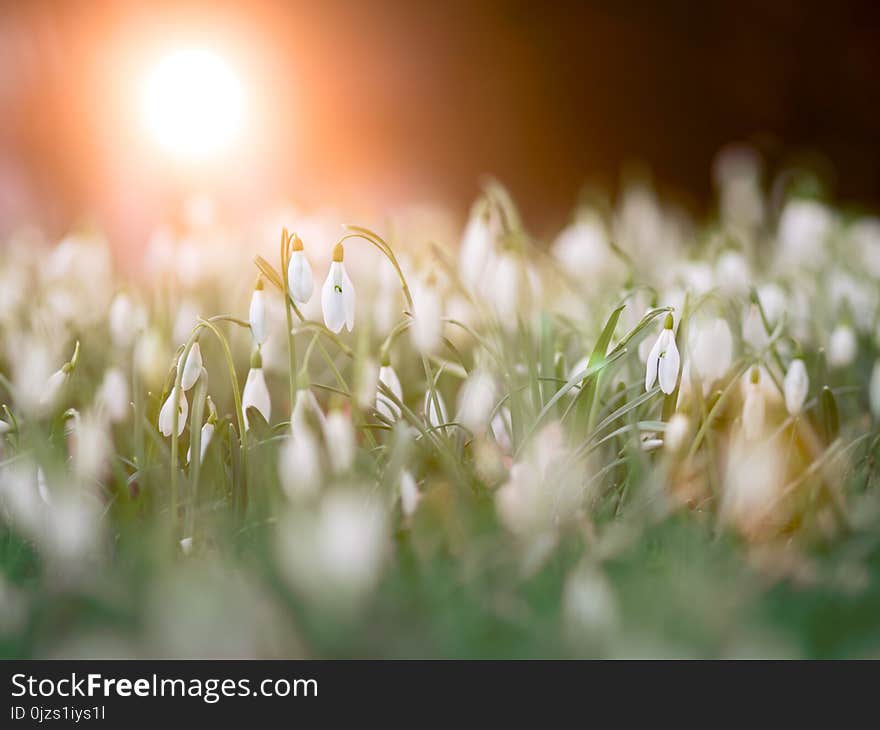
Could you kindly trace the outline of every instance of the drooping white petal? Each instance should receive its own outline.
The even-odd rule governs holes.
[[[488,426],[491,412],[495,403],[495,384],[490,374],[483,370],[477,369],[471,373],[465,382],[459,394],[457,421],[476,435],[483,433]]]
[[[125,376],[119,368],[110,368],[106,372],[95,398],[98,409],[107,416],[111,422],[122,422],[129,414],[129,393],[128,382]]]
[[[493,248],[492,232],[489,221],[485,214],[481,211],[473,214],[469,220],[461,240],[459,257],[461,278],[466,287],[473,289],[479,284],[484,273]]]
[[[793,360],[784,379],[784,392],[786,408],[790,415],[798,415],[802,410],[809,388],[809,380],[805,365],[802,359],[798,358]]]
[[[658,374],[659,359],[663,351],[664,341],[664,333],[667,331],[664,329],[656,340],[648,355],[646,367],[645,390],[650,391],[654,384]]]
[[[838,325],[833,331],[829,338],[827,355],[829,364],[833,367],[846,367],[854,361],[858,351],[858,347],[855,334],[852,328],[847,325]]]
[[[288,269],[288,282],[290,293],[294,301],[299,304],[304,304],[308,302],[313,294],[314,284],[312,270],[303,250],[296,250],[291,253]]]
[[[295,434],[287,438],[279,453],[279,474],[282,486],[287,496],[292,500],[310,497],[318,491],[321,481],[321,468],[319,444],[309,428],[300,428]]]
[[[381,367],[379,371],[379,382],[385,385],[394,395],[401,402],[403,402],[403,395],[401,383],[393,367],[387,365]],[[383,393],[377,391],[376,398],[376,410],[389,421],[395,421],[400,417],[401,413],[399,406]]]
[[[344,296],[345,292],[345,276],[342,262],[335,261],[331,263],[329,272],[322,289],[322,307],[325,325],[334,333],[339,333],[346,323],[347,313]]]
[[[206,451],[212,439],[215,427],[213,423],[207,422],[203,424],[201,429],[200,444],[200,463],[203,462]],[[191,462],[191,446],[187,452],[187,462]]]
[[[183,432],[188,414],[188,404],[185,393],[182,389],[174,387],[162,407],[159,414],[158,425],[159,429],[163,436],[170,437],[173,431],[174,407],[175,400],[177,403],[177,435],[180,436]]]
[[[350,417],[338,410],[334,410],[329,413],[323,424],[325,441],[327,448],[327,452],[331,466],[335,472],[339,473],[347,471],[353,463],[355,451],[355,434]]]
[[[765,412],[765,401],[763,393],[759,384],[755,383],[750,383],[746,396],[743,409],[742,422],[744,435],[747,440],[755,440],[759,438],[763,432]]]
[[[666,346],[664,351],[659,358],[658,371],[659,381],[662,392],[668,395],[672,393],[675,389],[679,371],[680,363],[680,355],[672,331],[667,329],[663,333],[668,333]]]
[[[249,316],[249,321],[254,342],[258,345],[262,345],[268,338],[268,330],[266,317],[265,296],[263,289],[255,289],[250,303]]]
[[[343,300],[345,316],[345,322],[347,330],[351,332],[354,326],[355,318],[355,314],[356,296],[353,284],[345,269],[344,264],[339,263],[343,271]]]
[[[183,371],[181,381],[181,386],[185,392],[193,387],[197,381],[202,371],[203,362],[199,343],[195,342],[190,350],[183,367]]]
[[[43,392],[40,397],[39,402],[41,406],[48,407],[52,406],[58,398],[69,377],[68,373],[62,368],[54,372],[47,380]]]
[[[424,408],[428,424],[433,427],[437,427],[448,422],[447,411],[442,395],[438,391],[434,391],[434,397],[432,397],[432,390],[427,390],[425,397]],[[439,405],[439,414],[438,409],[437,405]]]
[[[250,425],[248,421],[247,408],[252,407],[259,411],[267,422],[269,421],[271,412],[271,402],[269,393],[262,368],[251,368],[248,374],[242,397],[242,409],[244,414],[245,430],[249,429]]]
[[[408,470],[404,470],[401,475],[400,484],[400,491],[401,507],[403,514],[407,517],[412,516],[416,509],[421,496],[414,478]]]

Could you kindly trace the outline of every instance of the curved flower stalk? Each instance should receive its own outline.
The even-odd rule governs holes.
[[[307,304],[313,294],[314,286],[312,269],[305,254],[302,240],[295,234],[289,238],[291,249],[287,269],[287,282],[288,290],[294,302],[300,305]]]
[[[787,411],[792,417],[801,414],[809,389],[809,379],[803,359],[799,357],[792,361],[784,379],[784,397]]]
[[[337,243],[333,250],[333,258],[328,275],[322,289],[322,307],[325,324],[332,333],[338,334],[344,325],[350,332],[354,327],[356,297],[354,288],[344,266],[344,249],[342,243]]]
[[[242,396],[242,407],[245,430],[249,430],[250,426],[247,413],[249,408],[252,407],[259,411],[268,423],[271,415],[271,401],[262,366],[262,358],[258,347],[251,356],[251,365],[244,388]]]
[[[669,395],[674,392],[678,376],[680,364],[680,357],[673,331],[673,314],[667,313],[664,323],[664,327],[651,350],[648,357],[645,382],[645,390],[649,392],[658,378],[662,392]]]
[[[249,309],[249,320],[252,336],[256,345],[260,346],[265,343],[268,338],[268,331],[266,315],[264,286],[262,277],[258,277],[252,296]]]

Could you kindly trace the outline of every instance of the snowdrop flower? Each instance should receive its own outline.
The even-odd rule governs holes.
[[[209,416],[206,422],[202,425],[200,436],[200,454],[199,463],[203,462],[208,447],[213,437],[217,419],[216,409],[210,397],[206,400],[209,410]],[[191,462],[191,445],[187,452],[187,462]]]
[[[322,307],[325,324],[329,330],[335,333],[339,333],[344,325],[350,332],[354,327],[356,295],[353,285],[347,273],[343,263],[344,251],[342,244],[338,242],[333,250],[333,258],[328,275],[322,289]]]
[[[432,390],[429,389],[425,395],[424,409],[427,421],[430,426],[436,428],[448,422],[447,410],[442,396],[439,391],[433,391],[435,397],[432,397]]]
[[[821,265],[825,257],[825,245],[833,224],[833,218],[828,209],[818,202],[805,200],[794,200],[787,203],[781,215],[777,234],[780,250],[780,257],[783,263],[815,267]]]
[[[262,277],[258,277],[251,299],[249,311],[249,321],[254,342],[258,346],[262,345],[268,338],[268,330],[266,314],[264,287]]]
[[[73,355],[70,361],[66,362],[61,368],[49,376],[42,394],[39,401],[41,406],[48,407],[54,404],[58,398],[61,391],[75,368],[78,361],[80,348],[79,341],[77,341],[75,347]]]
[[[321,466],[319,454],[319,446],[310,428],[299,428],[295,434],[288,437],[279,452],[279,474],[282,486],[288,498],[293,500],[310,497],[318,491],[321,481]]]
[[[499,447],[504,453],[509,454],[512,450],[512,440],[510,436],[511,428],[510,429],[511,416],[510,411],[507,407],[503,407],[497,411],[492,420],[490,426],[494,437]]]
[[[748,311],[743,321],[742,330],[743,340],[755,350],[760,350],[765,347],[769,339],[766,331],[758,304],[750,303]]]
[[[347,471],[351,466],[354,460],[355,450],[355,435],[350,417],[338,410],[333,410],[328,415],[323,424],[325,441],[330,464],[334,471],[338,473]]]
[[[727,372],[732,364],[733,348],[733,340],[731,332],[726,320],[717,317],[709,322],[700,323],[689,336],[690,346],[691,364],[703,383],[704,391],[710,387],[713,382],[722,378]]]
[[[441,299],[433,281],[429,280],[422,283],[417,283],[413,286],[412,293],[414,304],[414,317],[410,329],[411,341],[418,352],[425,354],[429,354],[435,351],[440,344],[442,338],[443,326],[442,316],[443,312]]]
[[[488,426],[490,417],[495,401],[495,384],[490,374],[483,369],[476,369],[469,376],[459,392],[457,420],[466,428],[476,435],[482,434]]]
[[[403,395],[401,383],[394,369],[389,363],[380,366],[378,380],[402,403],[403,401]],[[395,421],[400,417],[401,413],[400,407],[390,398],[380,391],[377,391],[375,406],[378,413],[389,421]]]
[[[197,340],[191,348],[185,362],[182,366],[183,368],[181,380],[181,386],[184,391],[188,391],[194,386],[202,372],[203,362],[199,343]],[[178,361],[178,368],[182,364]]]
[[[519,262],[513,254],[503,253],[493,262],[492,285],[492,299],[500,322],[505,329],[510,330],[516,328],[520,298],[523,292],[524,283]]]
[[[310,429],[309,420],[310,413],[322,430],[324,429],[326,417],[321,409],[315,396],[308,385],[300,387],[297,391],[296,400],[291,418],[291,431],[295,438],[300,432]]]
[[[473,289],[479,285],[493,252],[493,236],[490,223],[488,207],[485,201],[481,201],[476,207],[469,220],[462,237],[460,247],[460,270],[462,280],[466,287]]]
[[[0,419],[0,436],[4,435],[8,433],[12,430],[12,425],[7,422],[7,421]]]
[[[645,384],[646,391],[652,390],[655,380],[659,379],[660,389],[667,395],[674,392],[679,371],[680,357],[673,331],[673,317],[671,313],[667,313],[662,331],[651,350],[648,357]]]
[[[801,413],[809,388],[809,379],[804,362],[801,358],[796,358],[791,363],[784,379],[784,390],[785,402],[787,410],[790,415],[795,416]]]
[[[880,419],[880,358],[875,363],[872,370],[869,386],[869,399],[870,407],[875,419]]]
[[[749,267],[745,257],[740,251],[727,250],[718,257],[715,266],[715,277],[720,288],[729,295],[741,295],[748,292],[750,277]]]
[[[418,505],[421,496],[414,478],[408,470],[404,470],[401,475],[400,482],[400,492],[401,508],[403,513],[406,518],[410,518],[414,513]]]
[[[167,398],[160,411],[158,425],[159,429],[163,436],[167,437],[172,436],[175,401],[177,404],[177,433],[178,437],[182,434],[185,428],[189,408],[185,393],[175,385]]]
[[[757,367],[753,367],[750,373],[749,383],[746,393],[742,418],[743,432],[746,440],[752,441],[758,439],[763,433],[765,413],[765,404],[764,395],[760,385],[760,371]]]
[[[664,435],[664,445],[667,450],[673,453],[677,452],[682,449],[690,429],[690,423],[688,417],[681,413],[676,413],[669,419]]]
[[[827,355],[829,364],[833,367],[845,367],[853,362],[857,354],[857,345],[856,336],[853,330],[849,325],[843,324],[836,326],[829,338]]]
[[[126,293],[120,292],[114,298],[111,303],[108,316],[110,333],[112,342],[118,349],[128,348],[145,325],[145,313],[135,305]]]
[[[312,270],[303,250],[303,242],[295,233],[292,237],[292,249],[287,272],[290,295],[297,304],[305,304],[310,300],[313,293],[314,285]]]
[[[119,368],[110,368],[106,372],[96,395],[96,403],[98,407],[112,423],[117,423],[125,420],[129,412],[129,392],[127,379]]]
[[[242,396],[242,406],[245,429],[249,430],[250,426],[247,413],[249,407],[253,407],[262,414],[263,418],[268,422],[271,414],[271,402],[262,367],[262,358],[257,347],[251,359],[251,365],[244,388]]]
[[[623,267],[608,244],[607,234],[599,216],[592,213],[588,215],[582,215],[574,222],[561,231],[554,242],[552,250],[555,258],[565,270],[573,276],[581,278],[593,277],[604,282],[605,277],[618,275],[624,271]]]

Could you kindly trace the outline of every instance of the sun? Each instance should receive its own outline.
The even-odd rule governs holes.
[[[146,80],[143,97],[143,109],[146,126],[159,143],[174,155],[187,160],[203,160],[228,149],[241,128],[244,111],[244,93],[240,81],[221,57],[210,51],[197,49],[174,51],[161,59]]]

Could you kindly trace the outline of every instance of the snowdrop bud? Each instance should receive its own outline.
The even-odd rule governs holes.
[[[384,364],[379,371],[379,382],[389,389],[395,397],[402,403],[403,401],[403,395],[401,383],[393,367],[389,364]],[[379,414],[388,420],[392,422],[400,418],[401,413],[401,409],[391,398],[377,390],[375,407]]]
[[[356,297],[354,288],[343,263],[344,251],[341,243],[337,243],[333,250],[333,260],[322,290],[322,307],[325,324],[329,330],[335,333],[339,333],[344,325],[350,332],[354,327]]]
[[[296,434],[287,438],[279,453],[279,474],[282,486],[288,498],[294,501],[312,496],[317,493],[321,482],[321,466],[319,456],[319,446],[310,428],[305,427],[298,430]]]
[[[408,470],[404,470],[401,475],[400,480],[400,493],[401,507],[403,514],[406,518],[410,518],[414,513],[418,505],[421,496],[414,478]]]
[[[195,384],[201,374],[203,363],[199,342],[197,340],[191,348],[186,359],[183,369],[181,381],[181,386],[185,392],[190,390]],[[178,368],[182,364],[178,361]]]
[[[764,395],[760,385],[760,370],[754,366],[751,371],[744,404],[742,418],[743,430],[745,438],[750,441],[756,440],[762,435],[764,427],[765,409]]]
[[[661,391],[668,395],[675,390],[680,364],[680,357],[673,331],[673,315],[669,313],[665,317],[664,327],[649,354],[647,364],[645,384],[646,391],[652,390],[655,380],[659,379]]]
[[[438,427],[448,422],[447,412],[445,403],[439,391],[433,391],[432,397],[432,390],[428,390],[425,395],[425,399],[424,408],[428,424],[432,427]],[[439,406],[439,414],[438,411],[438,404]]]
[[[790,415],[795,416],[801,413],[809,388],[809,379],[803,359],[795,358],[791,363],[784,379],[784,391],[786,408]]]
[[[249,313],[249,321],[254,342],[259,346],[266,342],[268,338],[268,331],[266,315],[264,283],[263,285],[262,277],[258,277],[250,304]]]
[[[831,366],[840,368],[845,367],[854,361],[857,354],[857,343],[856,336],[853,330],[849,325],[842,324],[835,327],[830,336],[827,349],[828,361]]]
[[[271,414],[271,400],[261,364],[257,361],[256,366],[252,360],[252,366],[249,371],[242,395],[242,408],[244,416],[244,422],[246,431],[250,428],[247,411],[251,406],[261,413],[264,419],[268,422]]]
[[[472,214],[463,234],[460,246],[460,269],[462,281],[467,288],[474,289],[479,285],[492,254],[493,246],[493,237],[490,225],[488,211],[485,203],[481,202],[478,210]]]
[[[875,419],[880,419],[880,358],[875,363],[872,370],[869,386],[869,402],[872,413]]]
[[[324,436],[327,448],[330,464],[334,471],[338,473],[347,471],[351,466],[354,460],[355,450],[355,435],[350,417],[338,410],[330,411],[324,422]]]
[[[172,435],[173,429],[174,407],[175,401],[177,404],[177,435],[180,436],[183,432],[185,427],[188,414],[188,403],[184,391],[175,386],[167,398],[160,411],[158,422],[159,429],[163,436],[168,437]]]
[[[96,395],[96,405],[107,417],[111,422],[116,423],[123,421],[129,414],[129,391],[127,379],[119,368],[110,368],[106,372]]]
[[[668,422],[664,436],[664,444],[666,449],[673,453],[680,451],[684,445],[690,429],[690,423],[688,417],[681,413],[677,413],[672,416]]]
[[[751,302],[746,316],[743,321],[742,334],[744,341],[748,344],[755,350],[761,350],[767,345],[769,338],[765,329],[758,304]]]
[[[288,285],[291,297],[298,304],[305,304],[310,300],[314,289],[314,284],[312,270],[304,252],[302,240],[295,233],[292,238],[292,250],[288,266]]]
[[[490,416],[495,403],[495,387],[493,379],[489,373],[481,369],[477,369],[471,373],[465,382],[459,394],[458,411],[457,420],[475,435],[481,435],[488,426]]]

